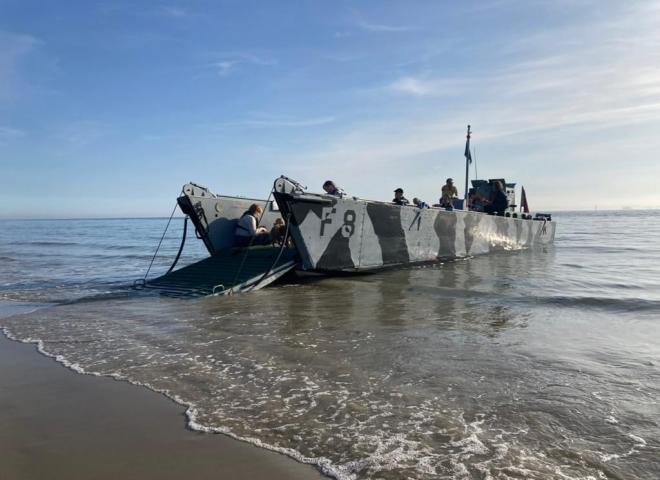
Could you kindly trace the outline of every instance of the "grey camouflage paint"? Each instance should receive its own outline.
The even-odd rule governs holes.
[[[297,182],[281,176],[275,181],[274,195],[283,216],[290,219],[292,237],[301,257],[304,269],[324,271],[358,271],[483,254],[495,251],[522,249],[534,245],[552,243],[557,223],[499,216],[461,210],[449,211],[435,208],[425,209],[398,206],[387,203],[307,193]]]

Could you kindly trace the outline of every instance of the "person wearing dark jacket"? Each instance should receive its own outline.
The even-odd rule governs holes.
[[[404,192],[402,188],[396,188],[398,189],[394,190],[395,196],[393,200],[392,201],[393,204],[401,206],[406,206],[410,203],[409,202],[403,195]]]
[[[504,187],[500,181],[495,181],[494,184],[495,190],[493,198],[490,204],[484,207],[484,212],[491,214],[503,215],[508,207],[508,200],[506,195],[504,191]]]

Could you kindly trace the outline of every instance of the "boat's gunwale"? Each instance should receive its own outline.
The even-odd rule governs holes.
[[[479,214],[491,217],[496,217],[509,218],[513,220],[540,221],[544,219],[529,218],[525,218],[517,212],[507,212],[509,215],[504,214],[500,215],[492,214],[473,210],[457,209],[448,210],[443,207],[432,206],[421,208],[414,205],[398,205],[391,202],[365,199],[353,196],[349,197],[338,197],[327,194],[309,192],[295,193],[288,193],[274,191],[275,201],[279,195],[284,201],[291,200],[303,203],[332,203],[342,201],[351,201],[362,202],[365,204],[376,204],[389,206],[395,208],[412,208],[420,211],[429,210],[451,214],[457,214],[460,212],[467,214]],[[550,223],[555,221],[545,219],[546,222]],[[278,203],[278,207],[282,210],[282,206]],[[310,196],[314,198],[304,198]]]
[[[228,199],[236,199],[252,201],[257,202],[270,202],[273,200],[259,199],[234,195],[225,195],[213,194],[213,197],[209,197],[197,195],[184,194],[180,196],[185,196],[197,198],[206,198],[219,199],[223,198]]]

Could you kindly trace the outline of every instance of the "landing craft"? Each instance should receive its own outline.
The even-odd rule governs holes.
[[[468,126],[466,149],[466,200],[457,200],[453,208],[402,206],[391,203],[309,192],[302,184],[285,176],[275,179],[271,194],[267,200],[217,195],[205,187],[194,183],[184,185],[181,196],[177,200],[178,205],[195,227],[196,236],[203,242],[210,254],[209,258],[177,270],[170,269],[167,274],[152,280],[142,279],[138,285],[173,295],[200,295],[223,294],[260,289],[291,271],[315,272],[324,274],[362,272],[453,259],[505,250],[514,250],[549,244],[554,240],[556,225],[549,215],[537,214],[534,218],[528,213],[526,193],[522,189],[521,202],[524,213],[516,213],[514,184],[498,179],[472,181],[472,189],[468,190],[468,175],[471,158],[469,144],[471,131]],[[292,241],[269,246],[236,247],[234,237],[238,220],[253,203],[263,208],[260,225],[270,230],[277,218],[283,218],[286,224],[286,235]],[[473,199],[488,198],[496,181],[505,187],[509,207],[498,215],[474,211],[479,207]]]
[[[556,223],[544,218],[540,221],[509,216],[490,215],[466,210],[435,208],[418,208],[356,198],[343,198],[306,192],[300,184],[286,177],[281,177],[275,181],[273,194],[283,217],[289,222],[293,242],[299,255],[302,269],[326,272],[353,272],[465,257],[504,250],[514,250],[553,242]]]
[[[403,206],[353,197],[341,198],[325,194],[309,193],[303,185],[285,176],[275,179],[271,200],[215,195],[209,189],[193,183],[186,184],[177,202],[180,208],[193,223],[197,237],[204,243],[209,253],[209,258],[140,284],[171,295],[200,295],[223,294],[260,289],[293,270],[326,274],[369,271],[458,258],[506,250],[514,250],[552,243],[557,225],[549,216],[541,214],[534,219],[530,215],[507,212],[503,215],[492,215],[468,210]],[[238,220],[253,202],[264,208],[260,224],[270,230],[277,217],[283,217],[287,223],[292,245],[259,246],[240,248],[234,246],[234,233]],[[475,188],[483,188],[489,182],[473,181]]]

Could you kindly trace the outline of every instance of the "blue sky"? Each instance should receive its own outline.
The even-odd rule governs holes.
[[[322,181],[330,177],[352,195],[390,201],[395,186],[433,203],[448,175],[463,183],[465,127],[471,123],[479,177],[504,177],[525,186],[533,210],[660,207],[660,2],[487,0],[475,2],[425,1],[405,2],[369,1],[196,1],[178,2],[0,0],[0,217],[167,216],[182,185],[191,180],[208,186],[217,193],[267,197],[274,178],[283,173],[319,192]]]

